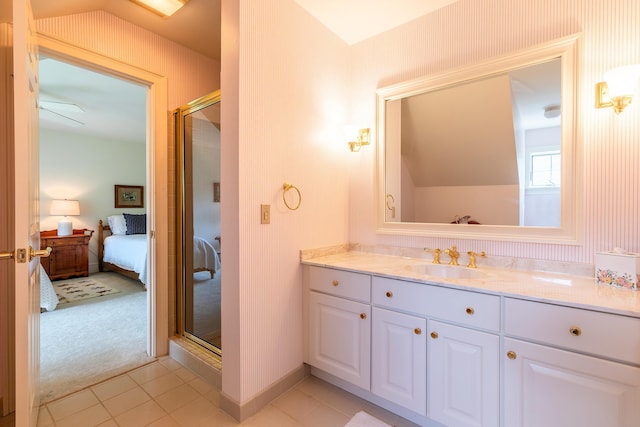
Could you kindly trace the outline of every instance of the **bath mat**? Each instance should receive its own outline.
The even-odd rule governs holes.
[[[354,415],[351,419],[344,427],[391,427],[390,425],[374,417],[363,411],[360,411]]]
[[[53,286],[56,294],[59,300],[59,304],[69,303],[91,298],[99,297],[112,294],[119,293],[120,290],[112,288],[97,281],[89,278],[66,280],[58,282],[53,282]]]

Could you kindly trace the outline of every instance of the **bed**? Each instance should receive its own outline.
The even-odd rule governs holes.
[[[140,281],[146,289],[148,279],[147,264],[147,251],[148,247],[146,229],[145,233],[127,234],[123,230],[121,219],[111,215],[108,220],[109,224],[105,224],[99,219],[98,236],[98,249],[99,271],[111,270]],[[220,261],[217,253],[212,245],[204,239],[194,236],[194,272],[208,271],[212,279],[220,267]],[[143,215],[138,215],[138,219],[146,221]],[[131,222],[125,221],[127,225],[131,228]],[[142,231],[142,227],[137,230]]]

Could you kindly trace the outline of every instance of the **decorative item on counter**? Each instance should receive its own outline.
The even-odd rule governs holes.
[[[456,215],[451,223],[452,224],[480,224],[478,221],[472,220],[470,215],[466,215],[461,217],[458,215]]]
[[[635,290],[639,290],[640,274],[640,254],[628,252],[620,248],[615,248],[613,251],[596,253],[596,266],[595,275],[596,283]]]

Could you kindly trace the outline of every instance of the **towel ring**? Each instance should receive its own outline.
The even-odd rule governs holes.
[[[300,207],[302,196],[301,198],[301,193],[299,189],[295,186],[289,183],[285,182],[283,185],[283,200],[287,208],[291,210],[296,210]],[[298,197],[298,203],[293,207],[287,202],[286,198],[286,194],[290,189],[294,189],[297,193]]]
[[[392,194],[388,193],[386,195],[386,206],[388,210],[392,210],[395,209],[395,200]]]

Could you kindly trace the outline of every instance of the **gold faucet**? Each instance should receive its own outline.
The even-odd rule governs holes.
[[[458,263],[458,259],[460,255],[460,254],[457,250],[457,248],[454,244],[452,247],[445,250],[445,253],[450,256],[450,260],[449,265],[453,265],[455,266],[459,265]]]
[[[486,253],[483,251],[479,252],[481,253],[476,253],[472,251],[468,251],[470,252],[467,252],[469,256],[469,262],[467,266],[470,268],[477,268],[476,261],[476,256],[485,257],[486,257]]]
[[[436,249],[424,248],[425,252],[432,252],[433,254],[433,264],[439,264],[441,263],[440,260],[441,249],[437,248]]]

